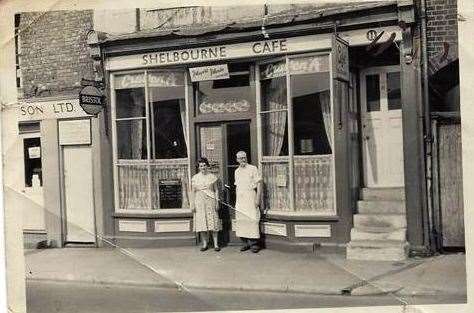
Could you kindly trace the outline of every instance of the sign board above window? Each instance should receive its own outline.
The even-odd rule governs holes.
[[[84,111],[79,104],[79,100],[77,97],[76,99],[56,100],[49,101],[27,102],[20,103],[18,110],[18,119],[20,122],[25,121],[38,121],[48,119],[59,119],[68,118],[83,117],[88,116]]]
[[[190,77],[192,82],[204,81],[211,80],[228,79],[230,77],[228,68],[227,64],[222,64],[218,65],[208,66],[201,67],[189,68]]]

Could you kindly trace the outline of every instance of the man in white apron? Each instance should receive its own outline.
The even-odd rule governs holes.
[[[236,156],[239,166],[235,171],[236,199],[236,203],[235,207],[236,211],[236,220],[235,227],[236,235],[241,238],[245,245],[241,249],[241,251],[245,251],[251,249],[252,252],[257,253],[260,249],[258,242],[260,237],[260,230],[259,226],[260,216],[260,206],[261,186],[262,178],[258,171],[257,167],[247,163],[247,157],[245,151],[239,151]]]

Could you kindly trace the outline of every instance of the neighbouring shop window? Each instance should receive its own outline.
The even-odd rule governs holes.
[[[116,198],[118,202],[118,210],[148,210],[174,208],[189,208],[188,193],[188,166],[187,143],[188,139],[185,94],[185,80],[183,71],[167,71],[163,70],[134,73],[114,76],[115,98],[115,143],[117,160],[116,169]]]
[[[280,211],[311,211],[322,214],[332,214],[334,209],[333,184],[333,157],[332,153],[333,121],[331,101],[329,55],[319,55],[318,56],[296,57],[260,66],[261,104],[259,117],[262,125],[261,135],[262,147],[262,169],[264,180],[264,197],[265,205],[268,209]]]
[[[34,138],[24,138],[23,141],[24,160],[25,178],[25,187],[38,187],[42,186],[42,173],[41,150],[41,146],[40,137]]]
[[[252,76],[253,72],[249,63],[232,63],[228,65],[229,69],[229,78],[225,79],[212,80],[195,83],[195,91],[196,115],[202,114],[247,112],[251,110],[255,102],[255,88],[254,79]]]

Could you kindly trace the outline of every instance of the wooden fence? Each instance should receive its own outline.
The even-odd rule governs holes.
[[[464,238],[464,220],[462,172],[462,160],[461,127],[459,113],[435,113],[432,117],[433,146],[432,171],[433,176],[432,185],[433,209],[433,225],[434,229],[438,235],[437,239],[439,248],[464,247],[465,243]]]

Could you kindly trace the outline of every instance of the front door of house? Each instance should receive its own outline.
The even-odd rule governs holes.
[[[402,108],[400,82],[400,70],[399,66],[388,66],[384,67],[369,68],[361,71],[360,81],[361,91],[361,109],[363,160],[363,165],[364,179],[366,187],[399,187],[404,186],[403,156],[402,121]]]
[[[198,141],[197,152],[198,157],[205,157],[209,160],[212,172],[219,177],[219,181],[218,185],[221,201],[219,214],[223,223],[223,230],[221,236],[221,240],[225,244],[236,239],[231,233],[232,227],[232,221],[235,216],[234,208],[235,202],[234,172],[238,165],[236,159],[236,153],[239,151],[245,151],[248,157],[248,161],[252,162],[250,121],[239,121],[212,123],[202,123],[197,126]]]

